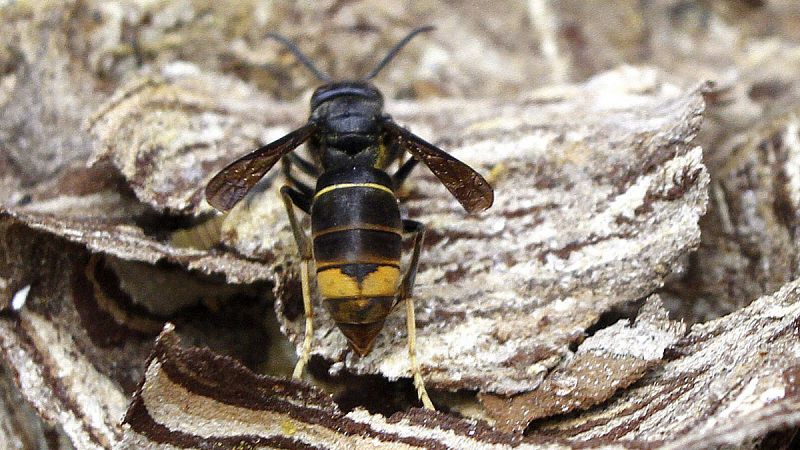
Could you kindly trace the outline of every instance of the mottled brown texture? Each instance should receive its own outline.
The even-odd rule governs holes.
[[[538,435],[551,435],[583,441],[645,438],[662,442],[665,448],[715,448],[721,445],[748,445],[751,439],[758,440],[766,431],[796,427],[800,418],[791,370],[797,363],[800,343],[797,338],[800,315],[800,285],[792,281],[773,295],[760,298],[747,307],[723,318],[694,326],[667,354],[668,359],[665,364],[613,399],[606,406],[566,419],[541,423],[533,432]]]
[[[404,419],[402,414],[387,420],[380,415],[373,416],[360,409],[345,415],[325,394],[304,384],[255,375],[230,359],[220,357],[205,349],[181,349],[171,327],[167,327],[156,343],[154,353],[150,359],[144,383],[136,395],[125,419],[131,428],[122,444],[123,448],[137,448],[145,442],[183,446],[211,445],[215,448],[235,448],[242,445],[255,447],[326,448],[335,442],[342,448],[368,442],[375,448],[418,448],[439,449],[472,447],[479,448],[487,441],[508,447],[533,448],[517,436],[493,432],[485,424],[472,421],[454,421],[440,413],[424,412],[424,421]],[[226,424],[228,418],[235,415],[237,420],[236,428]],[[197,423],[216,423],[221,426],[195,428]],[[437,428],[454,431],[450,436],[438,432]],[[197,439],[200,432],[206,437]]]
[[[697,242],[696,221],[705,209],[705,173],[692,141],[700,124],[703,87],[684,91],[661,80],[655,71],[624,69],[579,85],[535,92],[518,103],[438,101],[417,105],[400,102],[386,106],[401,122],[411,122],[412,129],[447,137],[437,144],[484,171],[493,166],[498,204],[483,216],[461,214],[435,178],[422,172],[410,180],[410,197],[404,202],[410,217],[427,223],[434,238],[424,250],[416,285],[417,302],[426,309],[418,317],[420,343],[431,337],[435,341],[420,347],[424,371],[437,387],[513,394],[536,388],[540,380],[529,376],[525,367],[502,362],[541,345],[565,349],[580,329],[588,327],[610,306],[643,297],[657,287],[682,255]],[[118,167],[139,198],[161,211],[203,212],[202,187],[176,178],[174,166],[191,164],[184,173],[198,173],[197,180],[205,180],[225,157],[219,136],[244,136],[245,129],[231,126],[221,135],[197,127],[211,114],[221,117],[249,117],[257,112],[245,102],[231,111],[232,98],[257,98],[231,80],[189,72],[158,80],[147,77],[124,88],[97,115],[91,126],[103,143],[101,153]],[[223,241],[243,255],[263,260],[270,271],[298,257],[277,191],[283,182],[274,174],[227,215],[221,227]],[[407,375],[402,318],[396,313],[385,326],[389,341],[379,339],[374,354],[357,362],[351,357],[347,364],[358,373],[380,373],[393,379]],[[328,329],[334,324],[319,306],[317,339],[326,340],[314,352],[339,363],[345,358],[343,336]],[[165,148],[159,144],[166,126],[206,144]],[[449,340],[462,341],[450,332],[478,339],[465,353],[447,350]],[[629,253],[605,264],[588,255],[599,252],[611,257],[611,248]],[[224,271],[229,278],[240,265],[202,266],[192,262],[188,267]],[[532,169],[548,166],[547,183],[528,179]],[[548,317],[535,334],[524,331],[526,320]],[[543,204],[535,221],[520,211]],[[135,147],[119,137],[135,129]],[[613,281],[618,271],[632,271],[624,283]],[[434,130],[426,119],[434,114],[443,123]],[[296,321],[286,329],[293,338],[303,321]],[[235,95],[215,87],[234,83]],[[572,230],[550,237],[553,230],[565,228],[570,223]],[[573,303],[567,316],[562,312],[562,301]],[[585,284],[579,273],[595,272]],[[451,356],[426,358],[426,351]],[[449,317],[430,329],[427,322]],[[279,297],[279,312],[290,299]],[[284,104],[283,111],[301,110]],[[511,298],[528,298],[521,305]],[[565,285],[563,279],[574,279],[576,283]],[[163,120],[174,113],[175,121]],[[520,236],[509,242],[506,235]]]
[[[564,358],[562,362],[551,370],[538,388],[530,392],[506,398],[489,394],[481,395],[481,401],[499,429],[521,432],[533,421],[550,416],[567,414],[576,410],[585,410],[608,399],[617,392],[626,388],[638,380],[649,370],[661,362],[665,350],[677,342],[683,335],[686,327],[682,324],[670,322],[659,298],[655,296],[649,299],[642,308],[636,320],[632,325],[625,319],[599,331],[582,342],[575,353]]]
[[[691,258],[686,277],[669,285],[671,291],[687,299],[681,313],[696,320],[741,308],[759,295],[775,291],[788,281],[797,278],[800,258],[797,239],[798,212],[800,208],[800,173],[797,168],[800,161],[800,107],[758,124],[746,134],[739,136],[719,151],[727,153],[722,161],[720,153],[715,154],[716,175],[710,191],[711,213],[700,223],[705,231],[699,251]]]
[[[59,434],[58,429],[45,423],[32,407],[27,403],[23,395],[4,366],[0,366],[0,440],[8,450],[25,450],[33,448],[41,448],[54,447],[58,445],[69,445],[63,434]]]
[[[127,1],[68,0],[61,2],[6,1],[0,9],[0,284],[0,400],[0,442],[50,448],[101,448],[124,442],[131,448],[163,448],[118,422],[144,372],[156,325],[171,319],[184,342],[214,349],[169,352],[171,362],[209,362],[177,373],[201,374],[213,366],[220,391],[193,390],[184,404],[213,406],[188,411],[216,418],[207,426],[255,441],[261,431],[243,430],[228,420],[254,416],[248,408],[224,409],[254,396],[218,381],[232,379],[287,388],[272,400],[294,399],[300,408],[324,407],[314,425],[302,418],[261,445],[369,448],[368,429],[384,441],[409,436],[426,447],[639,448],[780,448],[790,445],[800,424],[797,383],[798,165],[800,98],[800,11],[795,0],[665,1],[531,0],[511,3],[428,0],[402,5],[393,2]],[[280,333],[297,334],[301,312],[294,245],[274,190],[283,181],[272,175],[227,216],[211,216],[202,198],[202,183],[226,162],[299,126],[308,116],[306,97],[317,81],[279,43],[263,38],[267,32],[283,33],[335,78],[366,74],[390,46],[414,27],[430,22],[438,30],[415,39],[375,80],[397,122],[469,163],[500,188],[496,204],[485,216],[467,216],[425,169],[420,169],[401,196],[406,212],[430,225],[417,292],[421,347],[448,351],[422,355],[426,378],[447,389],[487,385],[487,379],[531,369],[527,396],[542,399],[525,436],[498,431],[506,424],[464,420],[459,414],[490,419],[471,391],[431,393],[442,414],[407,408],[415,398],[410,382],[353,372],[406,376],[402,314],[392,313],[383,338],[398,357],[381,367],[340,354],[345,342],[333,332],[310,364],[316,383],[334,394],[340,411],[302,385],[256,376],[215,354],[230,354],[252,368],[287,376],[295,349]],[[649,359],[618,352],[638,347],[600,337],[652,332],[626,323],[654,289],[674,317],[695,325],[685,338]],[[455,367],[464,350],[445,341],[473,344],[475,336],[508,350],[495,365],[467,372],[432,370]],[[154,414],[146,427],[205,448],[211,443],[194,433],[197,416],[180,415],[181,424]],[[589,374],[598,382],[564,390],[563,376],[597,358],[611,371]],[[492,323],[493,329],[458,330],[453,323]],[[512,408],[504,411],[518,430],[528,421]],[[268,291],[274,279],[280,321],[273,314]],[[702,127],[693,112],[701,94],[705,103]],[[648,260],[659,240],[676,243]],[[147,399],[155,412],[175,399]],[[38,420],[19,424],[27,414],[38,414],[45,424],[40,434]],[[695,226],[708,185],[708,212]],[[657,66],[660,70],[620,68],[630,63]],[[234,446],[240,441],[214,435],[215,443]],[[705,80],[715,81],[697,93],[689,89]]]
[[[197,214],[210,209],[204,200],[204,187],[213,173],[233,157],[254,149],[264,128],[263,118],[268,116],[277,121],[279,108],[266,109],[268,101],[257,94],[248,86],[229,78],[207,76],[192,72],[162,79],[158,77],[144,77],[125,86],[94,114],[88,122],[88,129],[96,138],[96,151],[93,162],[109,160],[117,167],[140,200],[159,211],[170,214]],[[260,177],[251,179],[253,185]]]
[[[210,250],[201,250],[193,248],[179,248],[144,234],[142,230],[133,224],[108,224],[89,218],[81,218],[61,217],[23,210],[5,211],[0,210],[0,218],[7,222],[24,224],[31,229],[52,233],[85,246],[92,251],[107,254],[126,260],[151,264],[164,263],[175,264],[207,275],[223,277],[232,283],[245,284],[268,279],[273,275],[269,260],[257,261],[248,260],[229,253],[221,253]]]
[[[685,272],[668,283],[669,296],[664,298],[668,308],[690,322],[702,322],[738,310],[760,295],[773,292],[785,283],[797,277],[796,200],[788,193],[794,189],[794,173],[783,169],[793,167],[792,135],[797,133],[792,126],[800,104],[800,59],[797,51],[800,10],[794,0],[703,2],[675,0],[648,2],[624,0],[584,2],[580,1],[559,1],[545,14],[558,24],[552,36],[556,43],[558,61],[563,61],[569,76],[581,78],[622,63],[645,63],[667,68],[673,77],[714,79],[715,87],[705,95],[707,102],[706,119],[698,137],[712,179],[708,214],[701,221],[702,241],[697,253],[688,259]]]
[[[467,215],[433,175],[422,169],[409,180],[410,195],[401,202],[410,218],[426,223],[432,237],[424,246],[415,285],[418,356],[428,386],[451,390],[468,389],[507,395],[535,390],[546,371],[530,372],[537,362],[526,356],[544,346],[563,357],[578,335],[613,306],[642,298],[660,286],[666,276],[680,266],[680,260],[699,240],[697,220],[705,211],[707,178],[699,150],[693,142],[701,121],[703,86],[684,90],[663,82],[655,71],[627,68],[602,75],[584,84],[534,92],[519,102],[464,102],[456,100],[388,106],[395,116],[415,130],[493,180],[496,204],[485,213]],[[312,352],[334,362],[333,371],[346,369],[361,374],[379,373],[391,379],[409,376],[404,319],[401,310],[391,313],[370,355],[359,359],[348,348],[320,303],[315,308],[316,327]],[[252,197],[251,216],[238,223],[244,230],[276,217],[283,223],[272,186],[262,197]],[[303,319],[286,320],[282,310],[301,299],[278,295],[277,310],[291,339],[299,346],[302,342]],[[296,273],[287,270],[278,280],[285,284]],[[240,233],[237,249],[246,246]],[[514,364],[514,359],[528,361],[528,365]]]
[[[59,5],[25,2],[5,5],[0,9],[0,38],[4,43],[0,59],[6,64],[0,72],[3,82],[0,91],[0,137],[3,146],[0,167],[7,168],[0,178],[10,181],[11,189],[0,191],[0,203],[17,202],[22,196],[20,190],[47,180],[56,172],[71,163],[85,161],[91,148],[91,141],[86,134],[78,132],[83,121],[99,104],[108,93],[102,80],[95,76],[86,57],[96,44],[82,35],[75,36],[75,31],[90,28],[93,21],[90,11],[71,2]]]
[[[344,414],[322,394],[306,385],[256,376],[231,361],[200,349],[181,350],[171,331],[164,332],[149,363],[145,381],[125,419],[132,426],[124,439],[129,448],[160,443],[197,442],[197,423],[221,424],[234,415],[240,420],[234,425],[203,429],[202,433],[224,448],[245,441],[259,447],[282,438],[294,440],[291,445],[329,446],[335,442],[342,447],[364,445],[364,436],[376,438],[370,445],[396,447],[401,443],[429,448],[532,448],[715,448],[720,445],[742,445],[770,430],[796,426],[800,420],[796,399],[797,325],[800,321],[800,287],[794,282],[773,296],[760,299],[741,311],[723,319],[696,326],[674,346],[666,363],[611,399],[607,406],[536,424],[527,437],[500,432],[486,424],[418,409],[386,418],[359,410]],[[663,349],[682,334],[683,326],[669,321],[657,301],[648,302],[631,328],[622,323],[604,330],[578,348],[578,355],[595,356],[604,352],[629,352],[630,358],[657,362]],[[630,331],[640,328],[655,332],[649,336]],[[630,339],[647,341],[640,347],[632,347]],[[582,365],[580,356],[567,370]],[[621,357],[606,353],[606,357],[621,361]],[[398,441],[398,431],[409,438]],[[787,361],[796,363],[786,370]]]
[[[99,252],[90,256],[90,248],[57,235],[72,235],[69,227],[58,221],[48,222],[52,228],[36,229],[5,212],[0,219],[0,279],[15,281],[4,285],[2,314],[0,318],[0,347],[9,375],[19,386],[23,396],[44,419],[59,424],[76,448],[107,448],[121,436],[118,421],[143,374],[144,362],[163,321],[169,318],[178,324],[182,336],[212,346],[220,352],[232,355],[255,366],[263,360],[265,333],[258,317],[266,311],[266,304],[253,299],[266,288],[227,287],[218,280],[172,269],[162,264],[157,276],[132,262]],[[159,286],[152,290],[131,287],[143,283],[142,272],[147,283]],[[26,299],[22,305],[13,304],[11,300],[21,295]],[[239,305],[233,313],[230,308],[231,301]]]

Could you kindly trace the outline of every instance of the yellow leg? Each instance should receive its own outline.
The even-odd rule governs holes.
[[[415,320],[414,305],[412,297],[408,296],[405,300],[406,306],[407,325],[408,335],[408,346],[409,356],[413,378],[413,382],[419,398],[426,409],[435,410],[426,390],[416,357],[416,333]]]
[[[311,298],[311,293],[309,281],[309,268],[312,257],[312,253],[310,241],[301,226],[294,212],[294,201],[293,197],[299,199],[302,204],[308,204],[308,199],[306,199],[302,193],[287,186],[283,186],[281,190],[281,196],[287,211],[289,220],[301,258],[301,279],[305,321],[305,328],[302,352],[295,366],[293,373],[293,379],[300,379],[310,356],[311,348],[313,337],[313,306]]]
[[[490,171],[486,178],[487,182],[492,185],[494,185],[504,176],[507,171],[507,168],[502,162],[495,165]]]
[[[302,352],[295,366],[293,373],[293,379],[299,379],[302,377],[303,370],[309,358],[310,354],[313,336],[313,305],[311,301],[311,296],[309,282],[309,267],[310,261],[304,260],[301,264],[301,274],[302,292],[304,305],[305,325],[305,331]]]

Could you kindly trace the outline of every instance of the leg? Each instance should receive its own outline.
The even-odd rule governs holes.
[[[282,186],[281,191],[282,199],[286,208],[292,230],[301,258],[301,278],[305,320],[305,332],[302,352],[296,364],[293,374],[293,379],[300,379],[302,375],[304,367],[309,359],[313,335],[313,305],[311,301],[311,295],[309,281],[309,267],[312,257],[312,250],[310,241],[298,221],[294,211],[295,199],[300,200],[300,203],[310,203],[310,200],[301,193],[288,186]]]
[[[292,203],[303,211],[307,214],[310,214],[311,200],[313,194],[307,195],[300,191],[289,186],[283,186],[281,190],[281,196],[288,196]],[[292,219],[290,213],[290,221]]]
[[[399,189],[410,174],[416,166],[419,161],[413,157],[404,162],[397,171],[392,175],[393,183],[395,190]]]
[[[406,307],[408,338],[408,349],[410,362],[414,385],[417,391],[418,396],[426,409],[434,410],[435,409],[426,391],[419,367],[416,357],[416,334],[414,305],[412,295],[413,287],[425,232],[425,227],[422,223],[410,220],[404,220],[404,231],[414,233],[414,247],[409,267],[403,277],[399,290],[397,302],[405,300]]]
[[[313,305],[311,301],[311,295],[309,283],[309,266],[310,260],[305,260],[301,262],[301,274],[302,292],[304,305],[305,327],[304,338],[302,352],[297,362],[293,371],[293,379],[301,379],[304,368],[309,359],[313,337]]]
[[[504,176],[507,171],[507,167],[501,162],[494,166],[486,176],[486,181],[493,185],[494,185]]]
[[[282,158],[282,171],[288,182],[307,199],[313,198],[314,191],[312,188],[301,181],[293,175],[291,170],[292,166],[292,160],[287,157]],[[308,210],[301,207],[306,213]]]
[[[402,300],[413,295],[413,288],[417,271],[417,268],[426,231],[425,225],[417,221],[407,219],[403,221],[403,233],[414,233],[414,240],[412,254],[408,267],[400,283],[397,303]]]
[[[319,168],[312,163],[293,152],[286,155],[285,158],[288,158],[289,162],[296,166],[303,172],[314,177],[319,177],[320,173]]]

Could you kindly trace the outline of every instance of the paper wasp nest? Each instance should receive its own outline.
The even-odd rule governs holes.
[[[0,440],[15,448],[54,447],[66,439],[77,448],[373,447],[377,448],[788,447],[798,424],[798,304],[796,227],[800,200],[797,37],[790,3],[730,2],[720,4],[532,1],[489,14],[489,4],[398,12],[372,3],[311,6],[249,4],[205,7],[174,2],[4,5],[0,59],[0,187],[0,354]],[[426,168],[416,169],[400,199],[403,213],[429,226],[415,289],[418,358],[438,412],[418,410],[410,381],[403,310],[392,312],[370,356],[354,357],[320,305],[316,308],[311,384],[287,380],[303,330],[296,250],[277,190],[284,181],[277,168],[230,214],[218,217],[203,200],[204,183],[226,162],[295,128],[306,119],[309,76],[284,53],[263,42],[264,30],[285,32],[336,75],[358,75],[409,26],[424,19],[439,25],[439,32],[415,43],[377,80],[395,120],[476,168],[495,186],[495,205],[485,213],[468,216]]]

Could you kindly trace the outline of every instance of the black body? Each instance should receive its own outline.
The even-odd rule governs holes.
[[[492,205],[493,189],[478,173],[448,154],[396,124],[383,111],[383,95],[366,80],[329,83],[317,89],[311,98],[311,113],[307,123],[284,137],[240,158],[227,166],[209,181],[205,192],[208,203],[220,210],[229,210],[282,158],[288,185],[281,190],[302,258],[306,261],[314,258],[317,268],[317,284],[324,303],[353,348],[361,355],[367,354],[391,309],[396,302],[410,297],[424,232],[423,224],[409,220],[402,220],[395,192],[419,161],[424,162],[468,212],[481,211]],[[400,270],[402,235],[407,232],[414,233],[414,248],[409,269],[401,276]],[[313,243],[309,243],[294,214],[292,204],[311,215]],[[292,171],[294,167],[318,179],[313,189],[301,182]],[[306,141],[314,162],[307,161],[290,152]],[[401,159],[406,151],[412,155],[392,176],[385,172],[389,165]],[[396,46],[372,74],[376,73],[411,36],[426,29],[418,29]]]

